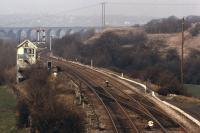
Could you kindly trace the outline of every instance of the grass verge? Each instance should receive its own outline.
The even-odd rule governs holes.
[[[185,87],[187,92],[194,97],[200,98],[200,85],[199,85],[185,84],[184,87]]]
[[[6,87],[4,87],[0,86],[0,132],[3,133],[28,133],[24,130],[17,130],[16,127],[16,120],[15,111],[16,103],[16,99],[13,94],[10,93]]]

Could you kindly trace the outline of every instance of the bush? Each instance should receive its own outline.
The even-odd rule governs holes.
[[[158,94],[166,96],[169,94],[180,94],[180,91],[175,88],[161,88],[158,90]]]
[[[199,71],[200,61],[200,51],[196,50],[195,51],[194,49],[190,51],[190,53],[186,59],[185,63],[184,72],[184,80],[186,84],[199,84],[200,86],[200,75]]]
[[[0,85],[1,85],[5,84],[9,82],[13,82],[13,75],[16,73],[9,73],[11,72],[10,69],[11,69],[15,66],[16,62],[16,50],[15,45],[16,47],[15,43],[5,42],[2,40],[0,40],[0,65],[1,63],[0,68]]]
[[[83,120],[81,116],[76,111],[67,109],[68,108],[62,107],[64,106],[56,102],[52,102],[54,103],[48,103],[39,109],[36,109],[35,107],[34,111],[31,112],[32,124],[32,128],[35,129],[36,129],[43,133],[55,133],[53,132],[60,133],[66,133],[64,132],[71,133],[81,133],[84,131]],[[49,106],[50,105],[52,106]]]
[[[200,32],[200,23],[196,23],[198,24],[194,24],[196,25],[189,30],[189,31],[192,36],[197,36]]]
[[[60,56],[63,57],[70,59],[74,59],[78,57],[81,49],[80,47],[82,44],[81,39],[81,35],[77,33],[78,34],[71,35],[67,35],[65,36],[61,39],[55,40],[55,41],[52,46],[53,51],[55,54]]]
[[[29,68],[31,69],[26,70],[24,74],[27,75],[26,87],[25,87],[27,91],[27,97],[24,101],[28,107],[31,129],[32,133],[33,133],[37,130],[42,133],[66,133],[64,132],[71,133],[79,133],[83,132],[84,128],[83,124],[84,122],[83,116],[80,116],[81,112],[82,111],[76,112],[76,107],[67,107],[64,105],[58,102],[57,97],[56,89],[57,85],[57,82],[53,82],[50,80],[49,73],[48,73],[46,68],[41,67],[41,65],[36,65]]]
[[[30,114],[27,103],[23,100],[22,99],[18,99],[17,104],[17,110],[18,114],[17,119],[17,127],[20,128],[28,127],[29,125],[28,126],[29,117],[28,119],[29,115],[29,112]]]

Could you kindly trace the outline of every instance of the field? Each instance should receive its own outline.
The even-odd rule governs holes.
[[[15,112],[16,100],[14,96],[14,95],[7,91],[6,87],[0,87],[0,132],[3,133],[27,133],[24,131],[20,130],[20,131],[16,129],[16,121]]]
[[[200,85],[196,85],[186,84],[185,87],[188,93],[195,97],[200,98]]]

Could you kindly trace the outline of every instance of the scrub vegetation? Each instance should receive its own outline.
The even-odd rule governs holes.
[[[81,133],[85,130],[84,123],[84,115],[81,115],[81,111],[78,107],[72,106],[67,106],[64,104],[59,102],[57,92],[58,92],[57,85],[58,87],[57,81],[52,80],[51,77],[46,69],[40,65],[36,65],[26,71],[25,74],[27,78],[27,81],[25,81],[26,95],[25,97],[22,96],[18,98],[18,104],[17,109],[19,113],[18,124],[17,124],[19,128],[30,127],[31,133],[35,133],[38,131],[42,133],[77,133]]]

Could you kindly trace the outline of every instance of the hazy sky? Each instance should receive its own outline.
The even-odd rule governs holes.
[[[108,2],[107,9],[107,14],[116,14],[129,15],[156,16],[167,16],[171,15],[182,16],[186,16],[192,14],[196,15],[200,15],[200,0],[105,0],[105,2]],[[101,0],[0,0],[0,14],[55,14],[61,12],[66,14],[70,13],[66,11],[73,9],[99,3],[103,1]],[[87,15],[98,15],[102,12],[101,11],[100,5],[83,10],[84,11],[69,12],[72,14],[75,13],[82,15],[84,14]],[[120,4],[109,4],[109,2],[123,2]],[[144,3],[144,5],[140,4],[136,5],[132,4],[127,4],[130,3]],[[160,5],[151,5],[153,4],[162,4]],[[168,4],[166,5],[161,5],[163,4]],[[171,4],[175,4],[176,5],[171,5]]]

